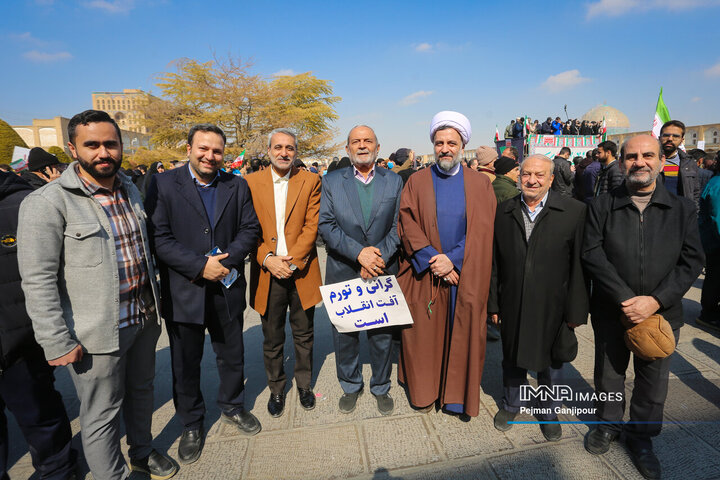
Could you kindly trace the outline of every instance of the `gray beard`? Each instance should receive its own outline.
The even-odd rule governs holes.
[[[631,175],[626,176],[626,183],[629,189],[635,190],[647,187],[651,185],[657,178],[658,174],[657,173],[654,175],[650,175],[647,180],[642,180],[638,178],[635,178]]]
[[[378,154],[376,153],[371,152],[370,156],[367,160],[363,161],[358,158],[354,154],[350,154],[348,155],[351,161],[352,165],[370,165],[374,164],[377,158]]]
[[[436,154],[435,157],[436,163],[440,169],[446,172],[451,171],[454,167],[460,163],[461,160],[459,152],[457,155],[453,157],[453,160],[444,160],[439,160]]]

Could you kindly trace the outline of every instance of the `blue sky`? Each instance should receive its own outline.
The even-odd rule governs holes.
[[[524,114],[534,118],[562,115],[566,103],[570,117],[578,117],[594,106],[604,102],[625,112],[633,130],[650,129],[660,86],[671,116],[691,124],[720,122],[720,0],[611,0],[532,2],[457,1],[453,2],[276,2],[156,0],[15,0],[4,2],[0,24],[0,59],[4,67],[0,82],[0,117],[13,125],[28,124],[35,118],[68,117],[91,106],[91,92],[138,88],[155,92],[154,75],[168,70],[173,59],[188,57],[204,61],[227,53],[254,61],[254,72],[268,76],[280,72],[313,72],[317,77],[332,80],[336,95],[343,98],[336,108],[340,118],[336,124],[340,141],[354,124],[366,123],[377,130],[383,158],[399,147],[410,147],[427,154],[431,149],[428,133],[430,119],[439,110],[457,110],[469,117],[474,131],[470,147],[492,143],[496,123],[502,132],[510,118]]]

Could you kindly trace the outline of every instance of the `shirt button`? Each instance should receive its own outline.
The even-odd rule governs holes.
[[[79,232],[75,234],[76,237],[80,237],[81,236],[81,232],[80,234]]]
[[[210,232],[209,228],[205,228],[204,231],[205,234],[209,234]]]

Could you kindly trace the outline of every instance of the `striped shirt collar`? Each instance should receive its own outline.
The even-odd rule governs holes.
[[[366,178],[362,175],[355,165],[353,165],[353,167],[354,177],[360,181],[364,184],[369,184],[373,179],[375,175],[375,165],[373,165],[372,169],[371,169]]]

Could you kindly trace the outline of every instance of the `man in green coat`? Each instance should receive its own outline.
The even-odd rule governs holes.
[[[495,169],[496,177],[492,184],[497,200],[498,205],[504,201],[519,195],[520,191],[517,187],[517,183],[519,172],[519,167],[516,160],[506,157],[500,157],[495,163]]]

